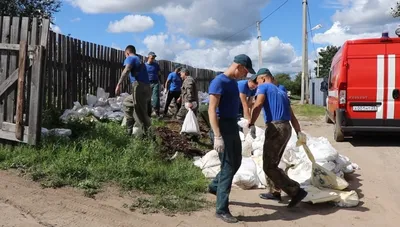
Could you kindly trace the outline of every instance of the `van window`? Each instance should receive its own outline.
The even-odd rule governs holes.
[[[329,71],[328,84],[328,88],[331,88],[333,83],[332,79],[333,81],[332,74],[332,70]]]

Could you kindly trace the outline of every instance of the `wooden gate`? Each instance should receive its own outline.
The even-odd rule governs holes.
[[[0,125],[0,139],[22,142],[35,145],[39,142],[41,133],[41,115],[43,95],[42,81],[45,74],[45,50],[49,28],[49,20],[45,19],[39,20],[35,18],[31,19],[28,18],[10,17],[5,16],[0,18],[0,24],[1,28],[0,33]]]

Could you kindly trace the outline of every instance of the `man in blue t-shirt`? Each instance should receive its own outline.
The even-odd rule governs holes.
[[[130,82],[132,87],[132,95],[126,97],[123,103],[126,120],[127,133],[131,135],[133,128],[134,124],[140,129],[137,135],[146,135],[148,129],[151,125],[151,121],[148,115],[148,105],[150,101],[151,91],[149,79],[146,68],[144,64],[140,58],[136,54],[136,50],[134,46],[130,45],[125,48],[125,54],[126,58],[124,62],[124,69],[115,90],[116,95],[119,95],[121,91],[121,85],[126,79],[129,75]]]
[[[242,54],[235,57],[234,61],[231,65],[224,73],[217,76],[211,81],[209,88],[209,107],[208,112],[210,124],[214,135],[214,149],[218,152],[221,163],[221,170],[209,186],[209,192],[217,196],[216,207],[216,216],[226,222],[230,223],[234,223],[239,220],[232,216],[229,210],[229,195],[231,190],[231,186],[233,178],[240,166],[242,157],[241,151],[242,149],[237,122],[237,118],[240,104],[238,84],[236,80],[244,78],[248,73],[255,74],[252,65],[252,60],[246,55]]]
[[[282,85],[278,83],[279,82],[275,79],[277,78],[273,78],[273,82],[276,86],[287,94],[287,88],[286,90],[285,86]]]
[[[294,115],[287,95],[273,83],[273,77],[270,71],[264,67],[258,71],[257,76],[258,89],[257,90],[257,99],[254,107],[249,125],[251,135],[255,138],[255,128],[254,124],[263,108],[264,112],[264,120],[266,124],[265,139],[263,149],[263,169],[268,178],[267,181],[270,193],[261,194],[260,197],[266,199],[281,200],[281,189],[292,198],[288,206],[290,208],[294,207],[306,197],[307,193],[305,190],[301,189],[299,183],[289,178],[278,166],[287,144],[291,136],[292,131],[291,122],[296,133],[299,137],[301,132],[299,123]]]
[[[182,67],[179,65],[175,65],[175,70],[169,74],[165,83],[165,88],[167,95],[166,103],[164,109],[164,116],[168,115],[168,110],[171,103],[174,98],[174,100],[176,108],[175,117],[179,110],[181,106],[181,105],[178,101],[179,97],[181,96],[181,92],[182,80],[180,75],[180,71]]]
[[[154,52],[149,52],[148,57],[148,59],[146,63],[146,67],[149,78],[152,93],[151,100],[151,105],[148,111],[149,111],[149,117],[151,117],[153,110],[158,117],[160,114],[160,81],[161,73],[159,64],[155,61],[156,55]]]
[[[256,76],[257,75],[253,75],[247,80],[242,80],[238,81],[239,95],[241,103],[240,107],[239,108],[239,118],[243,117],[248,120],[250,120],[250,111],[252,107],[256,91],[257,85],[256,80],[255,82]]]

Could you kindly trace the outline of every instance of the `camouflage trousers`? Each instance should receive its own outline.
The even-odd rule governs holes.
[[[291,197],[294,197],[297,193],[300,187],[300,185],[295,181],[289,178],[283,170],[278,167],[279,164],[287,144],[290,138],[292,133],[292,129],[290,123],[287,121],[281,121],[275,122],[267,123],[265,133],[265,140],[263,150],[263,169],[268,178],[267,179],[267,183],[271,194],[272,193],[276,193],[282,190]]]
[[[127,127],[128,129],[133,127],[133,124],[140,129],[140,134],[146,134],[148,129],[151,125],[151,120],[148,114],[148,104],[151,98],[151,90],[150,85],[140,82],[135,81],[132,85],[132,95],[127,96],[124,100],[123,105],[125,116],[127,120]]]

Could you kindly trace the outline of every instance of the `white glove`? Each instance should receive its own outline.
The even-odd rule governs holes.
[[[252,138],[255,139],[256,137],[256,127],[253,125],[249,127],[249,132]]]
[[[215,150],[219,153],[220,153],[224,152],[224,148],[225,148],[224,142],[222,136],[220,137],[214,137],[214,150]]]

